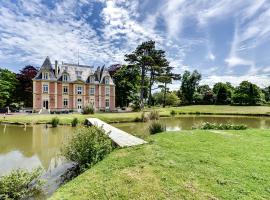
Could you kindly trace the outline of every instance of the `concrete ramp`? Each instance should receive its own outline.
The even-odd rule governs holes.
[[[138,145],[147,143],[147,142],[139,138],[125,132],[106,123],[99,119],[95,118],[89,118],[87,119],[90,124],[91,125],[102,128],[105,132],[115,143],[121,147],[126,147]]]

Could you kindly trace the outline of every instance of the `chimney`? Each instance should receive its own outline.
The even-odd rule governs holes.
[[[58,73],[59,71],[58,66],[58,62],[59,61],[55,60],[55,75],[57,79],[58,77]]]

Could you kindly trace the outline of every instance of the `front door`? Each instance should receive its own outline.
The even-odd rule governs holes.
[[[82,110],[82,100],[83,99],[79,98],[77,100],[77,108],[78,112],[81,112]]]
[[[43,109],[48,109],[48,100],[43,100]]]

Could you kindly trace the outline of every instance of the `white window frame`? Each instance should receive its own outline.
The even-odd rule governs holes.
[[[110,107],[110,100],[109,99],[105,99],[105,107],[108,108]],[[107,105],[108,102],[108,107]]]
[[[89,96],[94,96],[95,94],[95,87],[93,86],[91,86],[89,90]]]
[[[77,104],[82,104],[82,98],[78,98],[77,100]],[[80,101],[79,102],[79,100],[80,100]]]
[[[105,77],[105,84],[108,85],[109,85],[109,77]]]
[[[63,105],[64,107],[68,107],[68,101],[69,103],[68,98],[64,98],[63,101]],[[66,105],[65,106],[65,104],[66,104]]]
[[[49,73],[47,72],[43,72],[42,75],[42,79],[47,80],[49,79]]]
[[[107,87],[105,89],[105,96],[110,96],[110,89],[111,88]]]
[[[90,83],[94,83],[95,81],[95,77],[94,76],[90,76],[89,81]]]
[[[83,87],[81,86],[77,86],[77,93],[78,95],[82,95],[83,93]],[[79,88],[80,88],[80,89],[79,90]]]
[[[47,84],[43,84],[42,88],[42,92],[45,93],[49,93],[49,85]],[[46,87],[46,91],[45,89]]]
[[[63,86],[63,94],[68,94],[69,91],[67,90],[69,90],[68,87],[69,86]],[[65,93],[65,87],[67,91]]]
[[[82,79],[82,71],[76,71],[75,74],[76,72],[77,79]]]
[[[63,82],[67,82],[68,80],[68,75],[67,74],[63,74]]]

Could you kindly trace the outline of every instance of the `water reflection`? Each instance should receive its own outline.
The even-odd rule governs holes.
[[[188,130],[192,128],[193,126],[197,126],[204,122],[219,123],[245,124],[246,125],[250,128],[260,128],[258,129],[270,128],[270,118],[264,117],[257,117],[235,116],[203,116],[196,115],[192,116],[184,116],[172,118],[163,118],[159,121],[165,125],[166,125],[166,129],[169,131]],[[148,136],[148,132],[149,122],[147,123],[126,123],[122,124],[122,123],[115,124],[113,125],[127,132],[132,133],[138,136],[142,137],[146,137]]]
[[[66,141],[73,132],[74,129],[70,128],[72,127],[45,128],[45,125],[27,126],[4,125],[0,125],[0,175],[8,172],[13,169],[22,168],[31,169],[34,167],[41,166],[47,171],[52,169],[58,166],[62,161],[57,155],[59,151],[61,144]]]

